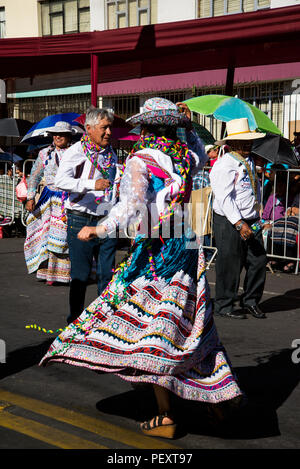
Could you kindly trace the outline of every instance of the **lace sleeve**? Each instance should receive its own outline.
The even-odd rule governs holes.
[[[147,207],[148,174],[146,164],[138,157],[134,157],[129,160],[121,180],[120,189],[120,197],[119,201],[111,210],[108,217],[101,224],[107,228],[108,234],[110,234],[114,232],[117,226],[124,229],[130,224],[140,222],[146,213]]]
[[[43,160],[42,162],[41,154],[39,154],[32,168],[28,182],[27,200],[29,200],[34,199],[39,183],[40,183],[44,173]]]

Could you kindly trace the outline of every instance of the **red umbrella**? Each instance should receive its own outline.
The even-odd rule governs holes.
[[[139,135],[133,135],[131,134],[126,136],[118,139],[121,141],[138,141],[140,137]]]
[[[116,115],[114,115],[114,119],[112,129],[112,138],[118,140],[121,138],[128,136],[129,131],[132,130],[133,126],[129,124],[122,118]],[[84,126],[85,122],[85,114],[81,114],[78,118],[74,119],[83,126]]]

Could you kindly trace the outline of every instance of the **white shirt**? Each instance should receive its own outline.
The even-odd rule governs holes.
[[[68,209],[88,213],[92,215],[104,215],[115,204],[116,186],[114,183],[113,190],[106,196],[104,191],[95,191],[95,180],[99,179],[103,179],[103,175],[92,164],[85,154],[84,154],[80,140],[70,147],[64,154],[57,172],[55,179],[55,186],[61,190],[69,192],[69,196],[65,203],[65,208]],[[117,171],[115,182],[118,176],[117,157],[113,152],[112,167],[116,165]],[[97,205],[95,198],[103,197],[103,200]],[[98,161],[101,166],[101,153]]]
[[[214,195],[213,210],[218,214],[224,216],[233,224],[242,219],[250,219],[258,217],[259,213],[255,207],[256,200],[252,188],[250,178],[244,165],[232,157],[229,153],[225,153],[214,165],[210,173],[210,178],[212,190]],[[255,166],[251,158],[247,158],[246,160],[252,170],[255,170]],[[258,186],[257,190],[258,202],[260,199],[260,191]]]

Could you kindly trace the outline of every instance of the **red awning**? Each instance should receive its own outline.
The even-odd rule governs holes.
[[[173,74],[140,78],[103,83],[99,83],[97,89],[98,96],[114,96],[128,94],[139,94],[163,91],[180,90],[213,86],[220,86],[225,85],[227,69],[221,69],[219,70],[213,70],[187,73],[181,74]],[[285,80],[300,77],[300,62],[296,63],[237,68],[235,71],[234,83],[247,83],[263,81]]]
[[[242,67],[290,62],[297,62],[300,58],[300,5],[289,7],[265,10],[250,13],[195,20],[113,30],[45,37],[8,39],[0,39],[0,78],[31,76],[90,67],[90,55],[94,53],[99,54],[99,81],[104,82],[158,75],[185,73],[193,71],[223,69],[229,66]]]

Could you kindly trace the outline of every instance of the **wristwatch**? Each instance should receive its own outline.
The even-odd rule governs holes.
[[[244,223],[244,221],[241,221],[239,224],[235,225],[236,230],[239,231],[240,231]]]

